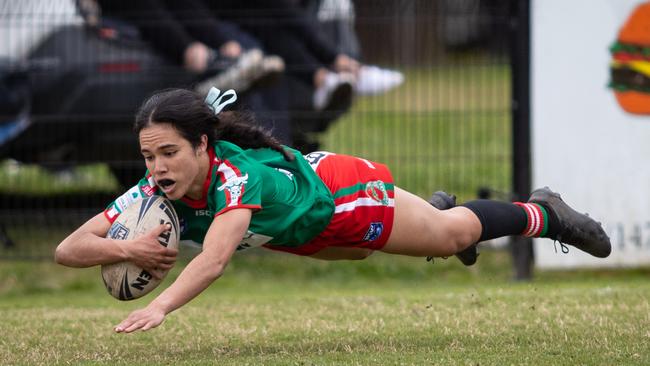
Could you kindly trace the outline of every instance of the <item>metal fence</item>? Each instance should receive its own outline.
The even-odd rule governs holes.
[[[350,108],[323,119],[323,114],[297,105],[311,89],[296,87],[288,115],[293,132],[288,135],[302,150],[319,149],[360,156],[388,164],[398,185],[423,197],[441,189],[458,195],[460,202],[488,192],[510,192],[512,171],[511,102],[511,73],[508,32],[513,22],[508,1],[401,0],[397,1],[364,0],[351,3],[347,1],[305,1],[305,13],[340,50],[360,58],[364,63],[402,72],[404,83],[379,95],[356,96]],[[107,28],[89,28],[88,12],[81,16],[78,8],[88,1],[0,1],[0,49],[2,80],[0,94],[3,110],[0,131],[0,259],[28,259],[51,258],[54,247],[77,225],[97,213],[144,170],[138,158],[137,138],[129,131],[134,111],[145,95],[163,87],[195,85],[197,79],[155,51],[144,41],[131,39],[122,44]],[[287,110],[266,109],[267,116],[286,116]]]

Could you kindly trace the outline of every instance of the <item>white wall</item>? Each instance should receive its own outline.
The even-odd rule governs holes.
[[[538,267],[623,266],[650,264],[650,116],[634,116],[623,111],[618,105],[611,90],[607,88],[610,58],[609,47],[615,40],[620,28],[640,0],[533,0],[531,8],[532,36],[532,84],[531,88],[533,185],[540,186],[546,185],[562,193],[565,201],[603,222],[613,244],[613,253],[607,260],[595,259],[573,248],[568,255],[556,254],[550,240],[537,240],[535,244],[536,262]]]

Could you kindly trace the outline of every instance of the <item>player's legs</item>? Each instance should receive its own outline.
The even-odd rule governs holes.
[[[419,256],[448,256],[456,253],[477,242],[509,235],[525,235],[531,237],[544,237],[572,245],[596,257],[607,257],[611,251],[611,243],[601,225],[587,215],[579,213],[566,204],[559,195],[547,188],[538,189],[532,193],[528,203],[513,203],[485,200],[469,201],[462,206],[444,211],[439,211],[414,195],[395,187],[395,212],[392,232],[382,250],[389,253]]]
[[[482,231],[482,225],[478,218],[470,209],[461,206],[443,211],[437,209],[421,198],[399,188],[395,186],[395,211],[392,231],[386,244],[381,250],[387,253],[417,256],[433,256],[437,257],[453,255],[479,241]]]

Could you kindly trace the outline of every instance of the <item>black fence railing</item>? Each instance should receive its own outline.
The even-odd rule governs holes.
[[[243,92],[240,107],[253,109],[264,126],[273,127],[278,137],[306,152],[319,149],[361,156],[390,166],[397,184],[423,197],[441,189],[457,194],[460,201],[475,198],[479,191],[512,192],[511,71],[507,30],[512,20],[503,2],[424,0],[376,1],[349,1],[344,9],[323,9],[324,1],[307,1],[301,11],[337,49],[380,69],[380,77],[402,75],[403,82],[361,95],[330,110],[314,110],[312,103],[314,86],[291,73],[311,68],[285,57],[285,70],[280,80],[286,98],[279,103],[268,95],[277,95],[278,84],[268,83]],[[55,245],[77,225],[102,210],[109,201],[136,182],[144,171],[135,135],[131,131],[132,120],[139,103],[154,90],[169,87],[196,87],[211,74],[193,74],[148,43],[145,34],[126,22],[112,20],[101,23],[104,13],[93,13],[94,7],[79,8],[87,2],[59,1],[55,17],[51,17],[52,2],[27,1],[4,5],[0,10],[0,108],[0,258],[50,258]]]

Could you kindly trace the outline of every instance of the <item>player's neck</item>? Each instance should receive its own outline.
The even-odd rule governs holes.
[[[191,199],[195,200],[199,200],[203,198],[204,190],[204,185],[210,171],[211,164],[210,163],[210,158],[209,154],[205,153],[198,157],[199,161],[199,170],[188,191],[185,196]]]

